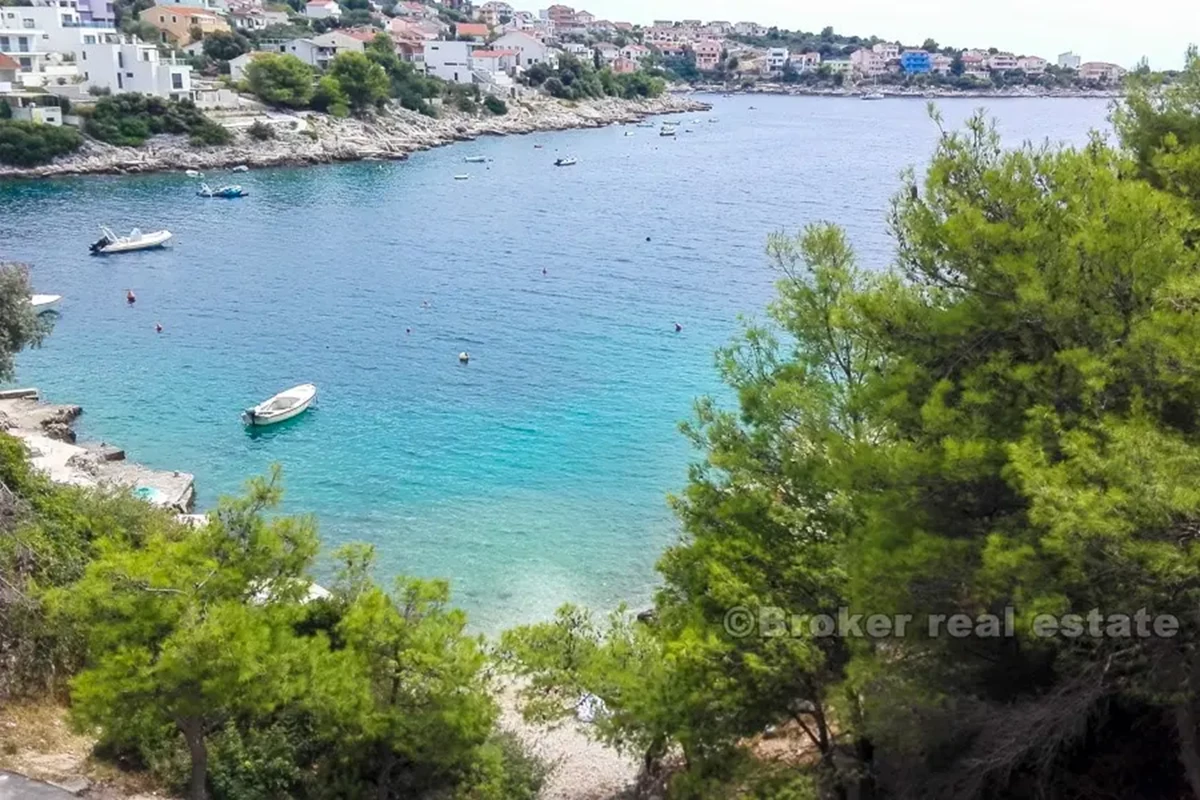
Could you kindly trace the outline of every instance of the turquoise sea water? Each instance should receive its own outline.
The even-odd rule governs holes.
[[[884,215],[902,169],[925,162],[937,134],[921,102],[769,97],[714,98],[713,112],[685,115],[677,141],[632,126],[480,140],[415,155],[409,160],[207,176],[210,183],[239,182],[251,195],[236,201],[202,200],[183,174],[0,184],[0,259],[32,262],[36,291],[65,295],[61,316],[47,346],[19,357],[19,384],[40,386],[48,400],[83,404],[82,437],[116,442],[147,466],[195,472],[201,509],[277,461],[285,468],[287,511],[316,513],[326,546],[359,539],[377,544],[383,577],[400,572],[447,578],[481,630],[543,617],[565,599],[607,608],[622,600],[644,603],[654,584],[653,562],[678,533],[664,496],[683,487],[691,451],[676,430],[697,395],[719,391],[712,352],[736,331],[738,314],[757,315],[770,298],[773,277],[761,256],[767,233],[825,218],[846,226],[864,264],[883,267],[892,255]],[[1088,129],[1105,127],[1106,104],[1096,100],[1005,100],[991,104],[1006,140],[1085,141]],[[253,435],[238,420],[240,409],[305,380],[320,386],[320,407],[290,423]],[[168,228],[176,234],[171,249],[102,259],[86,254],[100,222],[119,230]],[[949,125],[958,125],[980,101],[941,102]],[[577,155],[576,167],[555,169],[553,159]],[[462,163],[475,153],[495,159],[488,165]],[[127,308],[125,290],[132,288],[139,301]]]

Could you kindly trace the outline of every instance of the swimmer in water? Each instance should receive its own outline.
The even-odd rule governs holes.
[[[155,327],[156,333],[160,333],[164,330],[161,324],[156,322]]]
[[[546,268],[544,266],[542,269],[542,275],[544,276],[548,274],[548,272]]]
[[[126,294],[127,303],[131,305],[136,302],[136,297],[131,289],[127,291],[127,296]]]
[[[682,331],[682,326],[677,322],[675,322],[674,325],[675,332],[678,333]]]

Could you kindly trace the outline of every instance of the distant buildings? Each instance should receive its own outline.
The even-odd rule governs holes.
[[[156,5],[141,12],[140,19],[159,30],[162,43],[170,43],[182,48],[199,38],[215,32],[227,32],[231,30],[230,26],[222,16],[205,8],[179,5]]]
[[[924,50],[906,50],[900,56],[900,64],[903,71],[907,74],[926,74],[932,72],[933,67],[931,54]]]
[[[987,65],[990,70],[994,72],[1006,72],[1018,69],[1018,60],[1013,53],[999,52],[988,56]]]
[[[1035,76],[1042,75],[1045,71],[1048,65],[1047,60],[1036,56],[1022,56],[1017,61],[1017,68],[1021,70],[1028,75]]]
[[[722,43],[714,40],[706,40],[696,43],[693,47],[697,69],[704,71],[716,70],[721,62],[721,56],[723,49]]]
[[[1064,53],[1059,54],[1057,60],[1057,65],[1060,69],[1073,70],[1078,70],[1081,65],[1081,57],[1069,51]]]
[[[765,64],[767,71],[771,73],[778,73],[782,71],[789,61],[790,55],[788,48],[780,47],[768,49]]]
[[[304,6],[304,16],[310,19],[319,19],[340,18],[342,12],[339,4],[333,0],[311,0]]]
[[[1118,65],[1107,62],[1084,62],[1078,66],[1078,77],[1085,81],[1113,84],[1118,83],[1126,71]]]

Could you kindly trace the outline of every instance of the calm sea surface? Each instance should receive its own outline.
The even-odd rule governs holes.
[[[655,557],[678,533],[664,496],[683,487],[692,452],[676,430],[697,395],[720,392],[712,353],[738,329],[738,314],[757,315],[771,296],[773,276],[762,258],[766,234],[825,219],[845,226],[864,264],[882,268],[893,253],[883,217],[902,169],[925,162],[937,134],[921,101],[715,96],[713,113],[688,115],[676,141],[633,126],[481,140],[419,154],[402,163],[369,163],[208,176],[210,184],[237,180],[251,193],[240,201],[204,200],[182,174],[0,184],[0,259],[31,262],[36,291],[65,295],[62,314],[46,346],[19,358],[19,384],[40,386],[48,400],[83,404],[81,436],[118,443],[147,466],[195,472],[201,509],[277,461],[285,467],[286,511],[316,513],[326,547],[359,539],[377,545],[382,573],[447,577],[481,630],[543,617],[567,599],[605,608],[650,597]],[[1002,100],[990,104],[1005,139],[1083,143],[1090,128],[1107,129],[1104,101]],[[273,430],[251,436],[238,420],[240,410],[284,388],[308,380],[320,386],[320,408]],[[171,249],[98,260],[86,254],[101,222],[119,230],[168,228],[176,234]],[[942,101],[947,123],[956,126],[983,101]],[[577,155],[576,167],[555,169],[553,159]],[[495,159],[488,165],[462,163],[474,153]]]

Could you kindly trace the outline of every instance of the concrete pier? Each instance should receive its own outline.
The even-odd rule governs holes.
[[[186,513],[193,509],[195,497],[194,476],[184,472],[154,470],[126,460],[124,450],[105,443],[77,443],[72,424],[83,411],[80,406],[43,404],[36,389],[22,389],[0,392],[0,429],[22,440],[29,450],[32,464],[56,482],[71,485],[128,488],[149,502]]]

